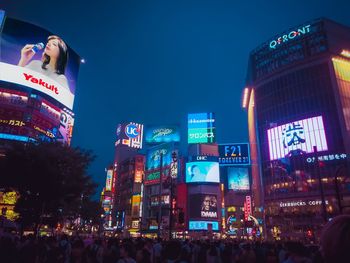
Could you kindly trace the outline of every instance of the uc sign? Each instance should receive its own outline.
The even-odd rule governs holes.
[[[128,124],[125,128],[125,133],[128,137],[132,139],[138,137],[140,133],[139,129],[138,128],[135,124]]]

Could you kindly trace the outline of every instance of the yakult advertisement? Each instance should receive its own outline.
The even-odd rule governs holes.
[[[69,109],[73,109],[74,98],[78,71],[80,62],[80,58],[73,50],[68,47],[66,43],[61,37],[35,25],[6,17],[1,34],[0,43],[0,81],[18,84],[32,89],[38,91],[51,97],[62,104]]]

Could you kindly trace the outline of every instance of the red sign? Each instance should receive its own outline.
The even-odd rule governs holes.
[[[248,221],[249,214],[250,216],[252,213],[251,202],[251,198],[250,196],[246,196],[246,198],[244,204],[244,215],[245,221]]]

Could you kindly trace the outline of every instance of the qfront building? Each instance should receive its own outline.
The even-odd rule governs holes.
[[[252,173],[252,190],[255,216],[262,218],[267,237],[281,238],[286,237],[301,239],[317,239],[322,225],[336,215],[349,212],[350,196],[349,158],[350,150],[350,28],[326,19],[318,19],[287,30],[264,43],[250,53],[247,84],[243,94],[243,107],[247,109]]]

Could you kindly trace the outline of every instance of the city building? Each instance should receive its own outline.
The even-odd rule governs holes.
[[[145,171],[145,175],[143,179],[143,195],[142,204],[143,202],[142,232],[144,236],[153,237],[159,237],[168,238],[176,236],[178,231],[182,226],[177,224],[178,213],[180,212],[177,205],[178,194],[177,193],[177,187],[180,177],[179,165],[183,160],[179,154],[179,149],[180,135],[179,128],[175,125],[160,125],[156,126],[147,126],[145,140],[147,147]]]
[[[127,237],[131,236],[136,237],[140,236],[140,225],[142,214],[142,180],[144,172],[145,158],[143,155],[135,155],[134,157],[130,157],[118,163],[116,169],[116,175],[114,202],[115,209],[112,213],[116,218],[116,226],[117,232],[123,232],[123,235]]]
[[[252,208],[251,195],[251,173],[250,162],[249,143],[227,143],[218,145],[219,153],[220,174],[222,186],[223,206],[224,210],[223,217],[223,225],[226,225],[222,233],[232,237],[243,236],[260,236],[262,230],[262,226],[261,222],[256,223],[257,219],[253,217],[251,209]]]
[[[138,152],[143,148],[144,126],[145,125],[132,122],[128,122],[119,124],[116,131],[115,154],[113,167],[112,194],[112,207],[111,211],[112,219],[112,227],[119,233],[126,237],[134,236],[135,237],[140,236],[140,222],[142,214],[142,181],[144,173],[145,160],[144,156]]]
[[[220,182],[220,171],[218,159],[219,157],[218,146],[216,143],[216,131],[215,118],[213,113],[196,113],[192,114],[188,114],[188,159],[186,163],[184,174],[184,181],[186,184],[187,200],[187,206],[185,212],[186,225],[190,237],[197,238],[201,236],[205,236],[209,237],[215,234],[219,234],[225,227],[225,221],[222,216],[223,200],[223,187]]]
[[[302,239],[317,238],[323,223],[338,214],[349,212],[350,196],[349,158],[350,146],[350,28],[327,19],[317,19],[289,29],[259,46],[250,53],[246,87],[243,93],[243,107],[247,109],[251,159],[252,181],[253,214],[263,219],[267,237],[281,238],[288,237]]]
[[[72,137],[74,122],[73,106],[74,102],[77,78],[80,62],[79,55],[65,43],[63,39],[43,28],[23,21],[6,16],[5,11],[0,10],[0,158],[4,157],[14,141],[23,143],[40,141],[53,142],[59,142],[70,145]],[[13,210],[19,195],[14,189],[0,189],[0,201],[1,215],[13,221],[18,215]],[[55,69],[49,68],[48,63],[54,42],[57,46],[60,61]],[[37,43],[25,52],[22,50],[26,44]]]
[[[114,200],[115,198],[116,172],[113,165],[112,165],[106,169],[106,181],[105,186],[101,194],[100,202],[104,212],[101,216],[102,224],[104,230],[107,231],[114,231],[113,225],[114,227],[116,224],[116,219],[113,213],[114,212],[115,212],[113,199]]]

